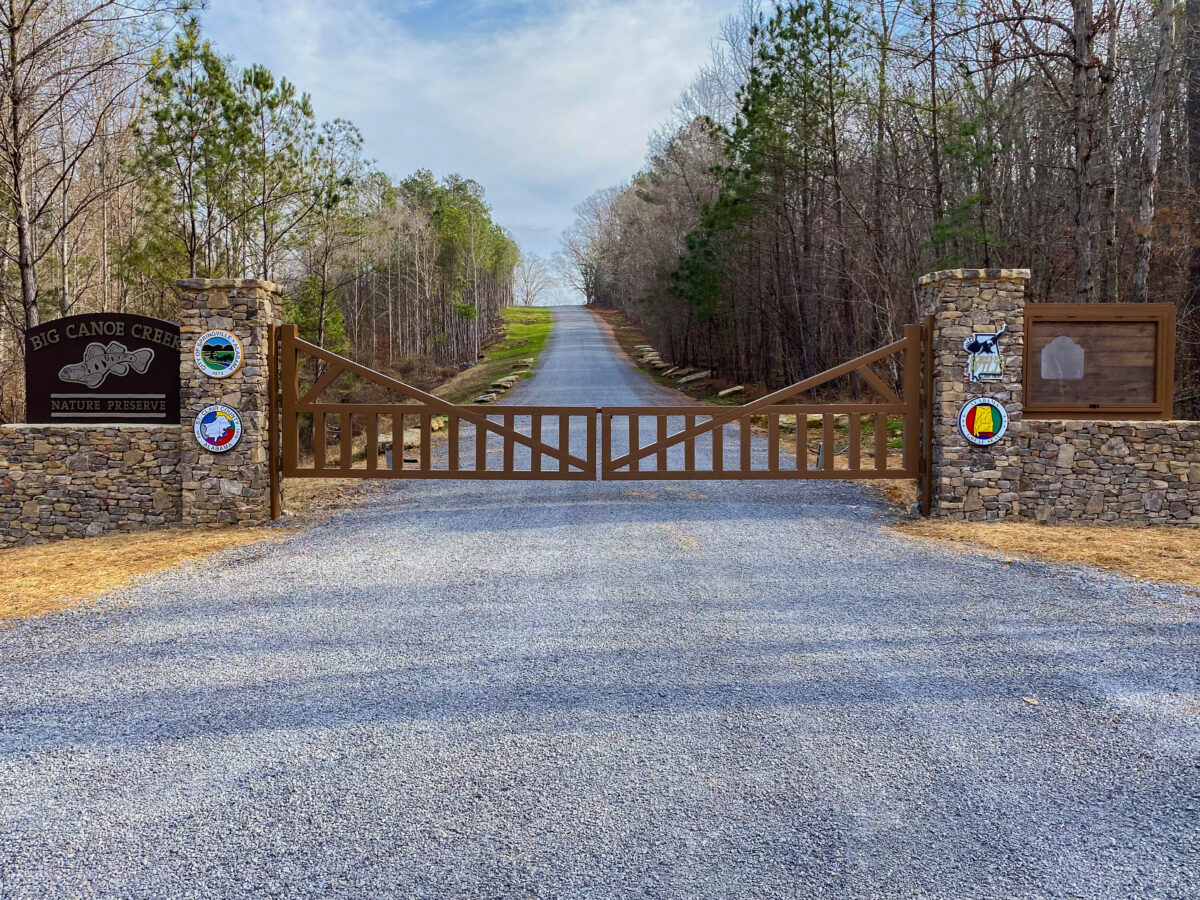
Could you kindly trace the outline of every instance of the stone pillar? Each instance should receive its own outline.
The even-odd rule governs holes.
[[[279,323],[280,290],[270,282],[247,279],[189,279],[176,282],[181,296],[181,331],[182,519],[184,526],[239,525],[264,524],[270,518],[268,350],[268,328]],[[193,352],[199,335],[214,328],[232,332],[243,345],[243,362],[235,374],[225,378],[213,378],[196,369]],[[194,434],[196,416],[214,403],[228,406],[239,412],[243,431],[236,447],[218,454],[199,446]]]
[[[934,368],[932,474],[932,516],[972,521],[992,521],[1018,517],[1021,470],[1018,442],[1022,416],[1025,285],[1031,275],[1027,269],[955,269],[928,274],[919,280],[921,313],[934,315],[932,350]],[[975,446],[960,432],[959,415],[967,401],[987,396],[1001,403],[1010,418],[1006,434],[996,443],[989,446]],[[972,382],[968,378],[968,354],[963,344],[975,333],[992,333],[1006,327],[998,345],[1003,367],[1001,380]]]

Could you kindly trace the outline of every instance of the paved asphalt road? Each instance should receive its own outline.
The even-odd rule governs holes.
[[[1200,599],[1100,573],[953,553],[909,543],[885,530],[890,514],[855,485],[812,483],[413,483],[385,485],[368,504],[278,545],[226,554],[217,564],[160,577],[90,610],[45,617],[0,632],[0,897],[193,897],[670,897],[1172,898],[1200,896]],[[624,364],[586,311],[561,309],[543,368],[512,402],[654,402],[658,392]]]

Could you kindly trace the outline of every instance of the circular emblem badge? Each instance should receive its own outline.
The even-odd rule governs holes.
[[[231,332],[224,330],[211,330],[201,334],[194,346],[194,360],[199,371],[212,378],[226,378],[237,372],[243,362],[243,348],[237,337]]]
[[[194,433],[198,443],[207,450],[216,453],[226,452],[236,446],[242,435],[242,422],[237,411],[225,405],[218,404],[207,407],[197,416],[194,426]]]
[[[991,398],[984,397],[975,399],[965,404],[960,413],[959,419],[960,431],[973,445],[984,446],[994,444],[1002,438],[1008,426],[1008,415],[1002,404]]]

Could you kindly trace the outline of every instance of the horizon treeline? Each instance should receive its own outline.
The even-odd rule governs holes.
[[[680,99],[673,122],[652,138],[647,166],[629,182],[600,192],[584,203],[562,243],[572,282],[590,303],[625,311],[672,362],[711,368],[730,379],[784,386],[898,338],[905,324],[918,321],[915,279],[925,272],[954,267],[1031,268],[1030,301],[1166,301],[1179,308],[1178,411],[1200,419],[1200,0],[1184,5],[1165,0],[984,0],[960,5],[928,0],[817,0],[763,4],[750,0],[723,27],[710,62]]]
[[[430,365],[460,368],[473,362],[503,308],[511,304],[519,252],[510,235],[494,221],[480,184],[455,174],[439,180],[425,169],[397,181],[367,160],[358,128],[343,119],[320,121],[302,88],[258,65],[240,69],[205,38],[195,17],[176,0],[29,0],[0,10],[0,33],[7,49],[0,62],[0,404],[0,422],[18,420],[23,413],[23,332],[41,321],[82,312],[130,312],[175,319],[179,305],[173,282],[184,277],[250,277],[277,282],[285,289],[284,318],[299,324],[303,338],[385,370],[428,370]]]

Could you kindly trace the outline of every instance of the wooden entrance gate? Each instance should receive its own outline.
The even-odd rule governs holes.
[[[297,338],[296,325],[284,325],[280,338],[283,448],[282,471],[283,477],[596,480],[596,411],[594,407],[499,407],[489,410],[455,405]],[[345,374],[352,374],[401,397],[397,400],[365,403],[322,402],[320,397]],[[301,354],[314,360],[313,382],[301,393]],[[436,459],[432,451],[434,433],[445,430],[448,451]],[[302,432],[311,436],[309,452],[301,454]],[[415,455],[409,458],[406,444],[415,444]],[[407,441],[405,435],[415,433],[416,441]]]
[[[922,511],[929,507],[931,353],[932,320],[927,316],[924,326],[908,325],[903,339],[743,406],[601,407],[498,406],[487,409],[453,404],[299,339],[295,325],[283,325],[272,338],[278,353],[276,382],[279,395],[272,417],[281,409],[282,454],[272,447],[272,485],[283,477],[354,478],[434,478],[511,480],[818,479],[919,479]],[[348,373],[398,397],[384,401],[331,403],[320,397]],[[806,400],[801,396],[840,378],[855,378],[874,398],[830,404]],[[446,449],[434,454],[435,433],[445,431]],[[873,369],[876,364],[889,368],[883,375]]]

